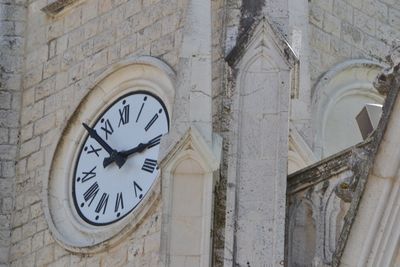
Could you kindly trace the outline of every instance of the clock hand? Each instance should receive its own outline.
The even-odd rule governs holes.
[[[110,147],[97,133],[94,129],[89,127],[87,124],[83,123],[82,124],[84,127],[88,132],[90,137],[95,139],[109,154],[110,155],[111,163],[114,161],[116,162],[119,168],[121,168],[125,162],[126,160],[126,158],[122,156],[115,150]],[[106,165],[105,167],[103,163],[103,166],[105,169]]]
[[[128,156],[133,155],[131,154],[139,153],[145,150],[145,149],[153,146],[159,144],[160,140],[160,139],[162,135],[160,135],[152,139],[146,143],[141,143],[137,146],[131,149],[125,151],[121,151],[117,153],[122,157],[126,160]],[[106,157],[108,158],[104,158],[103,165],[105,167],[112,163],[112,157]]]

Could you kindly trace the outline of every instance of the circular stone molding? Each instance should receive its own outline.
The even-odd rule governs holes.
[[[172,109],[174,97],[174,72],[164,63],[152,57],[140,57],[131,59],[112,67],[98,79],[97,83],[83,100],[70,118],[63,131],[55,151],[49,175],[44,183],[44,212],[51,232],[56,241],[67,250],[78,253],[93,253],[103,251],[120,242],[132,232],[148,214],[160,198],[160,178],[158,177],[147,194],[136,209],[127,216],[113,224],[97,227],[84,222],[77,214],[73,203],[70,184],[72,179],[75,161],[77,153],[86,133],[81,124],[90,120],[102,112],[112,103],[121,96],[133,91],[145,90],[161,98],[170,114],[172,113]]]

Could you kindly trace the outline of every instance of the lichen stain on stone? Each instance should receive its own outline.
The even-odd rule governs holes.
[[[240,21],[239,36],[240,36],[246,32],[249,27],[253,24],[255,20],[261,12],[263,7],[265,4],[265,2],[261,0],[247,0],[242,2],[241,13],[242,15]]]

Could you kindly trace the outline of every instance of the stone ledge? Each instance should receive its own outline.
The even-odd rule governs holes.
[[[54,17],[62,13],[66,8],[71,6],[76,3],[80,1],[81,0],[57,0],[47,5],[44,8],[40,9],[48,15]]]

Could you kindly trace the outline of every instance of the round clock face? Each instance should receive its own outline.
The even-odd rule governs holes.
[[[77,213],[83,220],[92,225],[106,225],[118,221],[135,209],[144,197],[157,177],[158,173],[157,161],[161,136],[169,131],[169,117],[164,104],[159,98],[147,92],[140,91],[124,95],[109,106],[91,125],[83,124],[88,133],[83,142],[76,160],[72,186],[72,196]]]

